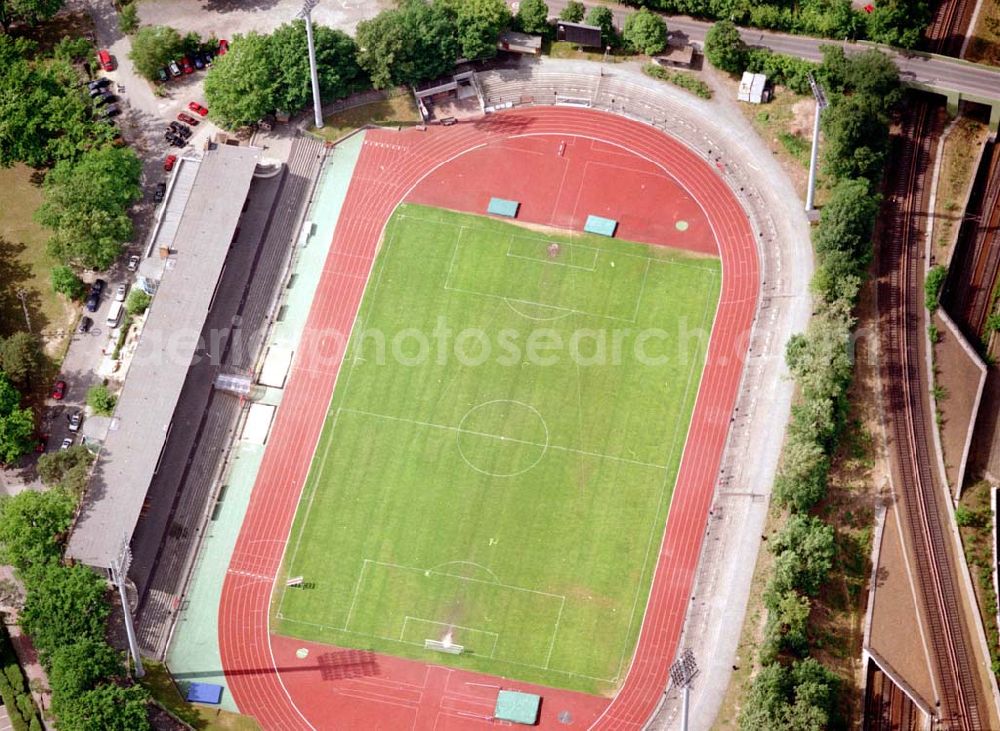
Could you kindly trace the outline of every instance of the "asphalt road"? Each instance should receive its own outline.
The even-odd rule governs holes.
[[[769,48],[776,52],[811,60],[821,60],[820,46],[840,44],[849,52],[878,47],[893,58],[900,70],[902,81],[930,86],[946,91],[956,91],[1000,100],[1000,69],[939,56],[916,55],[865,42],[853,43],[770,32],[757,29],[741,29],[742,38],[750,45]],[[679,16],[667,16],[668,29],[675,35],[699,45],[703,44],[706,34],[712,23]],[[612,7],[616,25],[621,28],[627,15],[636,10]],[[547,0],[551,17],[556,15],[567,5],[567,0]]]

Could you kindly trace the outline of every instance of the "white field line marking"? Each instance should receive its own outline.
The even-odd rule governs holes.
[[[528,440],[521,440],[516,438],[482,432],[463,429],[459,427],[442,425],[429,422],[382,414],[356,409],[345,408],[341,407],[341,411],[369,417],[388,420],[425,427],[489,438],[497,440],[541,448],[545,448],[546,445]],[[665,469],[666,465],[655,464],[627,458],[597,453],[575,448],[549,444],[548,449],[583,455],[599,459],[603,459],[631,464],[642,467],[657,469]]]
[[[554,265],[591,272],[595,272],[600,251],[593,247],[577,244],[565,244],[540,238],[509,234],[508,239],[506,257],[516,258],[548,265]],[[550,258],[535,257],[511,252],[515,241],[524,241],[536,244],[543,250],[547,250],[548,246],[554,244],[561,247],[565,247],[571,251],[575,249],[591,251],[594,258],[589,266],[558,261]]]
[[[552,654],[554,649],[563,611],[565,606],[565,597],[558,612],[558,613],[549,648],[546,658],[545,667],[547,669],[549,668]]]
[[[665,467],[657,507],[651,522],[649,537],[641,571],[637,582],[633,605],[616,676],[616,680],[620,677],[629,645],[629,639],[635,619],[636,610],[644,576],[646,572],[657,527],[660,527],[661,541],[667,526],[657,518],[662,508],[663,498],[665,494],[669,470]],[[667,461],[668,466],[680,441],[682,457],[690,431],[685,429],[682,441],[678,439],[681,432],[683,409],[688,400],[695,371],[699,371],[699,385],[703,375],[705,362],[711,342],[705,344],[699,369],[693,364],[689,371],[684,394],[681,401],[682,407],[678,412],[674,429],[674,437],[671,443]],[[711,300],[706,298],[702,322],[702,328],[708,319]],[[676,474],[679,476],[681,465],[679,461]],[[695,403],[692,403],[691,417],[693,416]],[[652,587],[652,575],[650,581],[650,591]],[[716,307],[711,307],[713,314]],[[697,401],[697,390],[694,397]],[[687,424],[690,426],[690,416]]]
[[[369,563],[369,559],[364,559],[362,567],[357,581],[354,590],[351,604],[344,624],[343,631],[348,631],[349,624],[358,599],[360,587],[364,578],[365,572]]]

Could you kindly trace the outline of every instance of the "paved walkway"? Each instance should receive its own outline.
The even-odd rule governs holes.
[[[167,666],[181,686],[193,681],[226,685],[218,649],[217,615],[222,584],[245,513],[263,453],[262,445],[239,441],[234,448],[228,475],[224,476],[225,485],[208,527],[167,655]],[[281,317],[273,326],[267,338],[267,347],[294,350],[298,345],[354,169],[364,138],[364,134],[358,134],[336,147],[331,153],[319,184],[314,202],[305,215],[316,227],[312,236],[308,236],[309,224],[304,225],[292,271],[295,285],[285,290]],[[281,403],[281,389],[268,388],[264,392],[259,402],[275,405]],[[229,693],[224,693],[222,705],[228,710],[237,710]]]

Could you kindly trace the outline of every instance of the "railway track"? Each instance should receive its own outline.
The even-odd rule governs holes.
[[[959,242],[942,298],[950,314],[958,323],[969,339],[977,343],[982,337],[993,302],[993,294],[1000,271],[1000,148],[995,143],[987,154],[987,169],[977,177],[976,184],[984,191],[981,197],[973,196],[970,207],[971,216],[964,222],[960,232]]]
[[[956,57],[960,57],[966,30],[970,23],[975,4],[974,0],[943,0],[936,7],[925,33],[925,39],[928,49],[935,53]]]
[[[921,727],[921,711],[901,688],[873,662],[869,661],[866,686],[869,690],[866,694],[864,731],[918,731]]]
[[[941,124],[937,109],[921,101],[913,106],[897,142],[892,193],[880,216],[877,299],[883,323],[879,333],[884,359],[883,388],[902,501],[925,614],[927,640],[937,675],[939,712],[943,728],[975,731],[986,727],[978,690],[979,680],[974,665],[945,524],[938,501],[941,495],[932,470],[933,460],[926,427],[930,422],[921,366],[923,306],[921,239],[920,221],[924,205],[925,179]]]

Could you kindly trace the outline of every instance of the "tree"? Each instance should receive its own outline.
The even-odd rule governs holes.
[[[836,550],[833,528],[814,516],[797,514],[791,516],[781,531],[768,542],[769,549],[777,558],[786,557],[792,570],[791,585],[787,587],[780,587],[781,592],[792,588],[814,597],[828,577]]]
[[[113,684],[106,684],[80,694],[64,707],[59,715],[59,731],[90,731],[95,728],[104,731],[144,731],[151,728],[148,717],[148,693],[142,686],[136,685],[125,687]]]
[[[158,77],[157,72],[171,61],[183,55],[184,40],[176,29],[168,26],[146,26],[139,29],[132,39],[132,48],[128,56],[133,62],[137,72],[149,81],[156,81]],[[219,60],[225,59],[224,55]]]
[[[662,17],[651,12],[647,8],[643,8],[638,11],[627,16],[623,28],[623,38],[629,47],[647,55],[654,55],[663,51],[667,44],[667,25]]]
[[[830,200],[822,209],[820,223],[814,234],[814,243],[817,251],[822,255],[835,251],[845,251],[860,265],[866,264],[870,257],[872,232],[881,201],[879,196],[871,194],[869,181],[861,179],[846,179],[839,182],[833,189]]]
[[[151,302],[151,296],[143,290],[139,289],[133,289],[129,294],[125,308],[127,313],[131,316],[137,316],[143,314],[147,309]]]
[[[233,128],[253,123],[276,109],[273,74],[274,70],[270,58],[268,37],[252,31],[244,35],[237,35],[232,39],[228,53],[217,58],[205,79],[204,88],[206,99],[213,118],[223,126]]]
[[[119,29],[122,33],[132,35],[139,27],[138,9],[135,0],[122,5],[118,20]]]
[[[580,23],[584,18],[586,11],[584,4],[578,0],[570,0],[559,14],[560,20],[575,23]]]
[[[310,72],[307,51],[307,37],[304,21],[298,20],[290,24],[282,25],[274,31],[269,40],[269,49],[274,81],[274,101],[276,108],[294,113],[312,102]],[[363,82],[364,75],[357,62],[357,47],[353,39],[345,33],[322,26],[315,26],[314,35],[321,100],[328,102],[345,97]]]
[[[50,253],[63,262],[99,269],[108,268],[121,253],[121,245],[131,237],[133,229],[126,210],[142,194],[138,183],[141,173],[141,163],[135,153],[127,147],[104,146],[87,151],[76,161],[62,160],[46,176],[44,201],[35,214],[36,220],[55,231],[48,245]]]
[[[600,27],[601,31],[602,45],[607,46],[615,47],[618,42],[617,33],[614,24],[614,18],[611,9],[605,6],[594,6],[589,12],[586,17],[586,23],[590,25]]]
[[[741,731],[781,731],[785,728],[781,720],[787,706],[787,697],[791,683],[788,670],[780,664],[773,663],[764,665],[754,678],[739,715],[739,724]]]
[[[871,40],[900,48],[913,48],[920,42],[923,29],[929,23],[930,13],[927,3],[920,0],[881,0],[874,4],[874,9],[867,17],[868,35]]]
[[[121,657],[107,642],[98,639],[86,638],[78,642],[57,648],[51,655],[48,674],[52,691],[57,699],[75,697],[97,686],[101,681],[121,676],[124,670]]]
[[[39,458],[37,467],[39,475],[44,484],[50,487],[58,485],[69,472],[81,466],[87,470],[93,461],[93,454],[83,445],[76,445],[67,449],[44,454]]]
[[[106,583],[98,575],[83,565],[63,566],[55,561],[31,568],[24,577],[28,592],[20,618],[22,627],[32,638],[45,662],[57,648],[90,638],[99,641],[104,637],[106,619],[110,610],[106,597]]]
[[[87,405],[96,413],[100,415],[109,416],[113,413],[116,403],[116,397],[112,395],[105,385],[96,385],[88,389],[86,400]]]
[[[768,612],[764,643],[761,649],[761,661],[765,663],[774,661],[779,653],[786,651],[802,654],[808,647],[808,635],[807,628],[811,607],[809,599],[795,591],[786,591],[781,593],[768,594],[765,599],[768,603]]]
[[[24,571],[30,567],[58,560],[61,553],[61,536],[70,527],[75,507],[72,499],[60,490],[35,491],[27,490],[12,497],[4,498],[0,503],[0,558],[6,564],[11,564],[20,571]]]
[[[358,62],[370,77],[375,88],[385,88],[399,84],[413,84],[438,77],[453,67],[459,53],[459,47],[455,14],[446,3],[438,2],[429,5],[425,0],[406,0],[396,9],[384,11],[374,18],[359,23],[357,28]]]
[[[57,265],[51,269],[51,283],[54,291],[65,295],[73,300],[78,300],[82,298],[86,290],[85,285],[69,266],[63,265]]]
[[[748,49],[741,37],[735,24],[727,20],[723,20],[714,24],[707,33],[704,48],[706,57],[712,65],[721,70],[731,73],[740,73],[746,68]]]
[[[827,172],[835,178],[865,178],[874,182],[880,177],[889,140],[888,128],[881,107],[881,101],[862,94],[835,97],[822,116],[822,125],[826,138],[825,164]]]
[[[15,39],[3,34],[0,38],[0,165],[7,167],[19,160],[37,168],[48,161],[46,125],[44,111],[48,98],[42,76],[27,59],[28,55],[34,52],[34,44],[24,39]],[[10,3],[5,0],[0,0],[0,7],[7,7]]]
[[[19,407],[21,395],[5,373],[0,372],[0,464],[12,463],[31,450],[34,443],[34,418],[30,409]]]
[[[497,37],[511,22],[510,10],[504,0],[463,0],[458,6],[456,17],[457,34],[462,56],[467,59],[479,59],[493,57],[497,52]]]
[[[0,347],[0,367],[8,376],[14,384],[23,387],[29,383],[31,373],[38,367],[39,359],[38,342],[32,334],[23,331],[16,333],[5,340]]]
[[[518,26],[524,33],[547,35],[550,29],[548,22],[548,7],[544,0],[522,0],[518,10],[516,18]]]
[[[24,23],[28,25],[35,25],[40,21],[53,17],[61,8],[64,0],[0,0],[0,24],[6,34],[14,23]]]

